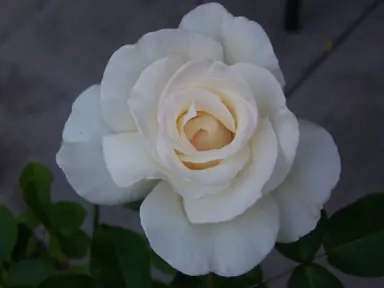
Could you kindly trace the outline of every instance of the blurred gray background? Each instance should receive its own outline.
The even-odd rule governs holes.
[[[55,155],[60,144],[63,125],[70,112],[72,103],[79,93],[90,85],[100,82],[104,67],[112,52],[123,44],[135,42],[142,34],[165,27],[176,27],[184,14],[203,1],[193,0],[0,0],[0,202],[8,204],[14,211],[22,210],[23,206],[18,193],[17,178],[23,165],[32,159],[42,161],[54,171],[55,177],[53,196],[54,200],[74,200],[91,207],[77,196],[66,182],[64,176],[55,164]],[[307,118],[324,126],[332,133],[340,149],[343,167],[341,180],[326,208],[330,213],[369,192],[384,190],[384,70],[384,1],[368,0],[303,0],[302,19],[302,30],[298,33],[290,34],[283,30],[284,0],[219,0],[232,14],[245,16],[261,23],[270,36],[287,81],[286,90],[290,108],[300,117]],[[140,229],[137,215],[123,208],[102,208],[102,221]],[[264,262],[263,267],[268,278],[295,264],[273,252]],[[340,276],[346,287],[384,287],[384,279],[365,279],[347,276],[332,270]],[[286,286],[286,277],[269,285],[273,288]],[[91,226],[90,219],[84,226],[89,230]]]

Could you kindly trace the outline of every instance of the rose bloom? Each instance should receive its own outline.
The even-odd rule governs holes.
[[[322,128],[307,121],[298,120],[287,107],[282,88],[284,79],[269,39],[260,25],[243,17],[234,17],[218,4],[205,4],[185,15],[178,29],[166,29],[146,34],[136,44],[123,46],[112,55],[105,70],[101,84],[90,87],[77,98],[63,132],[63,143],[57,155],[57,162],[76,192],[91,203],[106,205],[116,205],[145,198],[140,209],[141,224],[153,250],[174,268],[188,275],[199,275],[211,272],[224,276],[238,276],[258,265],[272,249],[276,242],[294,242],[314,229],[320,217],[320,212],[339,178],[341,167],[337,148],[331,136]]]

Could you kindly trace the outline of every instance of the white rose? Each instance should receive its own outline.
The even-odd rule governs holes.
[[[307,234],[315,227],[324,203],[328,200],[340,174],[340,158],[333,139],[324,129],[305,121],[300,121],[288,110],[282,88],[284,80],[270,42],[261,26],[242,17],[234,17],[218,4],[206,4],[195,9],[184,17],[178,29],[161,30],[144,35],[135,45],[126,45],[115,52],[108,63],[100,86],[92,86],[78,97],[63,131],[63,143],[57,155],[57,162],[78,194],[93,203],[112,205],[145,198],[140,211],[141,223],[154,251],[172,266],[185,274],[198,275],[211,272],[225,276],[235,276],[245,273],[261,262],[277,242],[292,242]]]

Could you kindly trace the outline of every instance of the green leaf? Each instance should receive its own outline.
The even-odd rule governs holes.
[[[63,234],[55,235],[57,237],[58,243],[62,251],[67,257],[75,259],[80,259],[87,255],[90,247],[91,241],[88,235],[82,230],[79,229],[67,234]]]
[[[169,286],[161,282],[157,281],[153,281],[152,284],[152,288],[164,288],[169,287]]]
[[[179,272],[173,280],[170,286],[172,288],[203,288],[203,284],[202,277],[194,277],[183,274]],[[219,287],[221,286],[216,286]]]
[[[35,236],[34,236],[30,238],[27,244],[26,253],[28,258],[29,257],[33,257],[34,255],[34,253],[38,253],[40,248],[40,251],[46,247],[43,247],[41,243],[40,244]]]
[[[65,274],[69,274],[84,275],[88,275],[90,274],[89,267],[87,266],[82,266],[72,265],[74,266],[70,266],[66,272],[65,270]]]
[[[103,226],[99,226],[94,236],[91,251],[91,260],[90,264],[91,276],[96,279],[103,284],[100,286],[121,287],[125,287],[121,269],[119,263],[116,253],[116,251],[109,236],[109,232],[108,228],[102,225]]]
[[[23,196],[26,203],[29,207],[42,221],[52,237],[55,237],[63,253],[68,257],[77,259],[82,258],[87,254],[90,243],[89,237],[79,228],[82,224],[86,215],[84,208],[80,205],[73,203],[65,202],[61,202],[54,204],[51,203],[50,194],[50,187],[53,180],[53,176],[49,169],[38,163],[29,163],[24,169],[20,178],[20,185],[23,191]]]
[[[68,202],[59,202],[52,205],[51,212],[52,222],[56,230],[57,230],[63,233],[71,232],[80,228],[84,221],[86,217],[86,211],[82,205],[76,203]]]
[[[9,209],[4,206],[0,205],[0,262],[5,261],[10,261],[12,254],[14,248],[17,242],[18,234],[18,225],[16,220],[12,214]]]
[[[32,211],[43,221],[45,225],[50,224],[49,219],[49,210],[51,206],[50,189],[51,184],[53,180],[53,175],[49,169],[43,165],[39,163],[35,162],[31,162],[24,168],[21,174],[19,181],[23,196],[25,202]]]
[[[5,278],[5,268],[3,271],[4,266],[3,268],[4,263],[0,262],[0,288],[2,288],[1,283],[5,282],[4,281],[3,279]]]
[[[139,200],[137,201],[136,201],[124,204],[123,206],[126,208],[130,209],[134,211],[140,211],[141,203],[142,205],[143,200]]]
[[[42,259],[32,260],[27,260],[12,264],[9,271],[7,279],[5,283],[7,287],[36,287],[42,282],[46,279],[54,275],[56,271],[54,262],[46,258]]]
[[[56,237],[52,235],[50,236],[49,245],[49,253],[53,259],[57,260],[60,264],[61,263],[68,261],[68,257],[63,253],[60,243]]]
[[[38,288],[91,288],[96,287],[96,285],[95,280],[88,276],[84,275],[58,275],[60,276],[55,276],[45,280]]]
[[[174,276],[179,272],[172,267],[165,261],[152,250],[151,251],[151,261],[152,265],[165,274],[172,276]]]
[[[260,266],[256,266],[256,267],[252,269],[252,270],[245,274],[245,278],[246,277],[255,283],[261,283],[263,280],[263,272]]]
[[[214,282],[217,287],[228,288],[234,287],[239,288],[246,288],[261,284],[262,283],[263,275],[261,268],[257,266],[249,272],[241,276],[235,277],[222,277],[215,275],[214,278]]]
[[[288,288],[325,288],[323,287],[330,288],[343,288],[343,285],[336,277],[323,267],[317,264],[304,264],[297,267],[293,272],[288,282]]]
[[[27,225],[21,223],[19,224],[18,225],[18,238],[15,246],[13,250],[12,259],[14,261],[19,261],[27,258],[32,251],[31,250],[31,241],[35,238],[33,233],[27,226]]]
[[[102,283],[108,287],[143,287],[141,288],[151,287],[150,268],[150,251],[146,241],[139,235],[131,231],[122,228],[100,225],[95,234],[92,248],[91,263],[91,275]]]
[[[199,277],[194,277],[182,274],[181,272],[178,272],[176,276],[171,283],[170,287],[175,288],[204,288],[209,285],[213,285],[213,287],[228,288],[243,288],[256,287],[262,283],[263,275],[261,268],[258,266],[253,269],[247,273],[241,276],[237,277],[222,277],[214,274],[210,274]]]
[[[30,210],[27,210],[18,216],[18,222],[26,225],[29,229],[33,230],[38,227],[41,223],[40,219],[38,217],[34,212]]]
[[[316,228],[311,232],[297,241],[293,243],[277,243],[275,247],[281,254],[288,258],[298,262],[304,263],[308,263],[313,261],[322,243],[325,231],[325,227],[327,220],[327,216],[323,210],[321,218],[318,223]]]
[[[328,260],[331,265],[339,269],[345,273],[365,277],[373,277],[384,276],[384,199],[384,194],[373,194],[364,197],[334,214],[328,221],[326,232],[324,239],[324,245],[328,256]]]

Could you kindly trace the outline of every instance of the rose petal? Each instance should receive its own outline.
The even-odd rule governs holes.
[[[128,100],[128,105],[133,116],[137,124],[140,133],[153,156],[158,158],[156,151],[156,139],[158,131],[157,117],[159,100],[163,89],[168,81],[179,67],[183,65],[183,59],[179,56],[169,56],[156,61],[145,69],[141,74],[134,86],[130,97]]]
[[[294,242],[314,229],[320,217],[321,210],[325,202],[329,199],[332,190],[339,180],[341,169],[340,157],[336,146],[330,134],[324,129],[310,122],[300,120],[300,140],[294,164],[288,176],[281,186],[271,194],[275,199],[280,209],[281,215],[281,228],[279,232],[278,241],[283,242]]]
[[[120,187],[129,187],[143,179],[152,179],[161,178],[160,173],[160,168],[154,158],[149,154],[143,141],[138,132],[132,132],[130,133],[126,133],[110,135],[104,137],[102,142],[104,158],[107,168],[116,184]]]
[[[236,128],[236,125],[234,117],[218,96],[207,90],[196,88],[188,88],[178,93],[172,93],[159,107],[158,121],[166,131],[160,131],[161,134],[168,138],[166,141],[177,150],[183,153],[193,154],[198,151],[190,142],[185,134],[185,126],[189,120],[197,116],[197,110],[200,112],[204,112],[214,117],[230,131],[235,132]],[[187,107],[189,109],[185,112]]]
[[[177,71],[164,89],[161,101],[166,100],[168,96],[176,92],[191,88],[209,88],[212,92],[217,93],[221,98],[222,89],[229,90],[233,92],[236,91],[235,95],[240,93],[240,97],[228,99],[229,100],[235,100],[249,104],[255,105],[255,100],[247,82],[238,75],[236,70],[234,71],[231,66],[228,66],[222,62],[210,60],[194,60],[188,62]],[[220,79],[223,87],[215,85]],[[235,97],[230,94],[226,97]]]
[[[294,160],[299,138],[299,134],[298,121],[291,111],[287,108],[284,94],[281,87],[269,70],[249,63],[239,63],[231,66],[231,69],[244,79],[250,87],[256,99],[261,117],[269,117],[277,137],[279,145],[279,154],[274,173],[264,189],[266,193],[275,189],[280,185],[288,174]]]
[[[63,143],[56,157],[58,166],[62,169],[66,176],[68,181],[77,193],[88,201],[96,204],[107,205],[114,205],[144,198],[151,190],[157,181],[138,180],[134,185],[128,188],[119,188],[113,181],[106,167],[102,151],[101,137],[112,132],[104,121],[101,115],[100,100],[100,87],[96,85],[89,88],[80,95],[73,104],[72,111],[65,126],[63,134]]]
[[[273,48],[269,39],[263,28],[258,23],[249,20],[243,17],[233,17],[221,4],[215,3],[210,3],[199,6],[184,16],[180,24],[180,28],[196,32],[211,37],[222,44],[224,48],[225,60],[227,64],[233,64],[239,62],[249,62],[266,68],[271,71],[283,87],[285,84],[284,78],[280,69],[278,61],[274,53]]]
[[[197,181],[191,181],[183,180],[180,176],[169,174],[168,178],[164,178],[172,187],[174,191],[175,191],[181,196],[186,199],[199,199],[206,196],[216,194],[226,190],[231,186],[232,180],[226,180],[221,182],[217,184],[207,184],[201,183]]]
[[[89,141],[95,138],[98,138],[105,134],[110,133],[109,127],[106,124],[101,114],[100,99],[100,85],[93,85],[80,94],[73,104],[71,113],[65,125],[63,132],[63,142],[84,142]]]
[[[255,65],[251,63],[238,63],[230,66],[230,70],[240,76],[243,80],[247,82],[252,91],[258,105],[259,111],[261,117],[270,117],[275,114],[280,109],[286,108],[286,99],[283,90],[279,84],[273,76],[270,71],[265,68]]]
[[[268,119],[262,119],[259,130],[255,137],[251,141],[252,157],[250,165],[244,168],[234,181],[233,185],[226,190],[212,196],[208,196],[200,199],[184,199],[184,205],[187,216],[192,223],[215,223],[230,220],[241,214],[263,196],[263,187],[270,177],[276,162],[277,154],[277,140],[271,124]]]
[[[119,132],[136,130],[136,125],[128,109],[127,100],[131,93],[132,88],[143,70],[149,65],[159,59],[173,55],[180,55],[184,60],[195,59],[201,60],[208,59],[223,60],[223,51],[221,45],[215,41],[202,35],[188,31],[182,31],[178,29],[166,29],[150,33],[143,36],[136,45],[127,45],[122,47],[114,53],[109,61],[105,70],[101,85],[102,104],[103,116],[112,129]]]
[[[279,215],[278,210],[272,198],[266,196],[242,215],[230,221],[224,223],[195,225],[190,223],[185,215],[180,198],[165,181],[157,185],[153,191],[143,202],[140,212],[141,224],[153,250],[161,257],[176,269],[187,275],[202,275],[210,272],[227,277],[236,276],[246,273],[261,262],[274,246],[279,224]]]
[[[173,148],[165,142],[158,138],[158,152],[162,160],[162,162],[169,172],[175,176],[170,178],[172,182],[175,181],[175,189],[182,195],[189,198],[201,198],[195,195],[204,195],[213,194],[217,192],[210,192],[208,187],[205,189],[199,191],[195,191],[195,194],[191,195],[183,192],[182,186],[184,181],[195,182],[204,185],[212,185],[221,184],[228,181],[231,181],[246,164],[250,157],[250,151],[247,145],[234,154],[223,160],[216,166],[215,166],[201,170],[192,170],[186,167],[180,159],[180,155],[177,155]],[[179,186],[177,181],[181,181]]]
[[[251,152],[249,147],[245,145],[245,147],[233,155],[222,161],[219,165],[201,170],[188,171],[187,177],[190,177],[194,183],[192,185],[188,185],[182,178],[171,178],[171,182],[177,192],[186,199],[198,199],[210,195],[216,194],[222,191],[230,185],[229,183],[233,180],[249,161]],[[191,188],[197,188],[192,190]]]
[[[266,184],[264,188],[264,192],[268,193],[272,191],[278,187],[284,180],[287,176],[292,166],[294,161],[299,140],[299,127],[297,119],[294,114],[287,109],[283,110],[280,110],[278,114],[271,118],[276,136],[277,136],[279,145],[279,152],[276,164],[274,171],[269,180]]]
[[[211,61],[190,61],[178,70],[170,80],[164,90],[160,100],[159,109],[161,112],[158,116],[158,123],[167,123],[170,127],[175,121],[175,116],[171,113],[176,109],[173,104],[176,100],[176,96],[184,95],[180,91],[196,88],[208,90],[211,93],[215,94],[227,107],[236,118],[236,134],[232,142],[223,148],[206,151],[199,151],[188,149],[179,144],[171,138],[167,140],[167,134],[173,135],[160,130],[161,136],[168,144],[184,154],[180,157],[184,161],[198,163],[213,161],[219,159],[224,159],[235,153],[245,145],[254,134],[257,124],[258,115],[256,103],[251,90],[246,82],[223,63]],[[184,102],[179,102],[177,111],[179,112]],[[174,97],[168,95],[177,95]]]
[[[105,165],[102,151],[101,138],[90,141],[78,143],[64,143],[57,154],[56,159],[58,166],[62,169],[66,176],[68,181],[74,189],[76,193],[91,203],[103,205],[114,205],[138,200],[145,197],[153,188],[157,181],[147,181],[138,179],[130,188],[119,188],[113,181]]]
[[[112,129],[119,132],[126,131],[137,131],[136,124],[128,108],[127,100],[130,95],[132,88],[145,66],[145,62],[140,56],[139,51],[135,45],[126,45],[117,50],[111,57],[106,67],[101,83],[101,99],[103,115],[106,121]]]
[[[191,103],[191,106],[186,115],[187,117],[184,119],[183,126],[192,118],[197,117],[197,111],[206,113],[212,116],[222,123],[229,131],[234,132],[236,131],[236,122],[233,116],[226,106],[217,95],[207,90],[199,88],[191,88],[183,91],[179,93],[175,93],[171,95],[167,99],[167,103],[172,104],[170,103],[180,102],[178,107],[175,109],[180,109],[186,103]]]
[[[180,55],[185,61],[192,60],[205,60],[209,59],[221,61],[223,60],[223,49],[219,42],[200,34],[179,29],[164,29],[149,33],[143,36],[139,41],[137,45],[141,55],[148,65],[161,58],[173,55]]]

